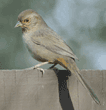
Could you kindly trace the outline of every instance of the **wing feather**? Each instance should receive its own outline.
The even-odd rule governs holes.
[[[31,40],[38,45],[40,45],[44,47],[50,51],[54,52],[58,54],[63,55],[74,58],[75,59],[79,59],[74,54],[69,46],[63,41],[59,35],[57,35],[57,33],[52,30],[53,29],[47,28],[45,29],[40,29],[40,32],[39,30],[32,34],[34,35],[31,36]]]

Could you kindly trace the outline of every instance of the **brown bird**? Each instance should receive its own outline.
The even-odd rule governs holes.
[[[74,54],[68,45],[62,40],[60,36],[49,27],[47,25],[40,15],[38,13],[31,9],[29,9],[20,13],[18,17],[18,21],[15,27],[21,27],[22,29],[23,37],[24,43],[25,41],[26,46],[31,54],[33,58],[43,63],[37,65],[36,64],[34,68],[36,68],[40,66],[48,63],[56,65],[57,64],[59,64],[70,71],[76,76],[80,83],[84,86],[87,91],[91,96],[96,103],[99,104],[100,102],[99,100],[93,91],[88,85],[85,81],[83,77],[81,75],[77,66],[76,67],[75,59],[78,59]]]

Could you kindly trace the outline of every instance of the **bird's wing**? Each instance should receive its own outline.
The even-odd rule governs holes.
[[[37,31],[31,35],[31,40],[38,45],[40,45],[44,47],[50,51],[51,51],[58,54],[70,57],[76,59],[78,59],[74,54],[70,48],[60,37],[60,36],[57,35],[57,33],[50,29],[45,29]]]

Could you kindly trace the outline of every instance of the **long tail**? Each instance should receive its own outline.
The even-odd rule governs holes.
[[[100,104],[100,102],[98,98],[94,92],[88,85],[85,81],[83,77],[77,72],[75,72],[76,75],[78,79],[88,92],[96,103],[99,104]]]
[[[100,104],[100,102],[96,95],[93,91],[89,86],[81,75],[80,73],[79,75],[79,70],[76,65],[75,61],[73,59],[69,59],[67,60],[66,58],[65,62],[65,66],[62,61],[61,64],[63,66],[67,69],[71,71],[77,78],[87,91],[95,102],[98,104]],[[68,67],[66,67],[66,66],[67,66]]]

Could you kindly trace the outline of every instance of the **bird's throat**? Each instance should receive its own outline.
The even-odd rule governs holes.
[[[25,28],[22,28],[22,33],[24,33],[28,31],[29,29],[27,27],[23,27]]]

